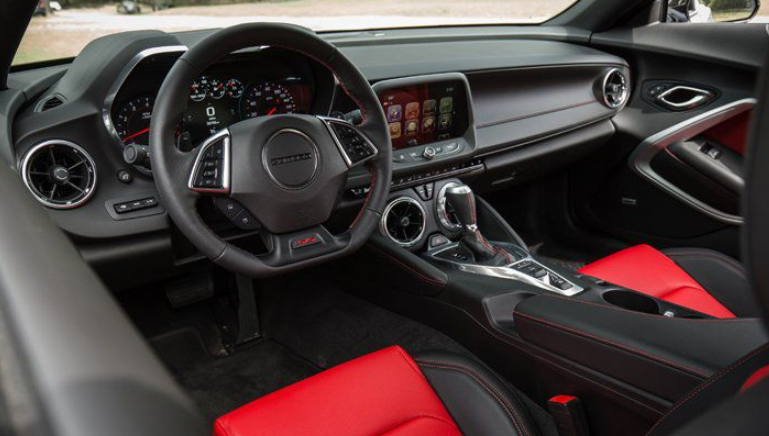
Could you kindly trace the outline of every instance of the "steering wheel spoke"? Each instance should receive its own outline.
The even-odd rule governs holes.
[[[339,235],[333,235],[323,224],[287,234],[274,234],[270,233],[268,239],[271,245],[269,254],[262,257],[265,264],[275,268],[300,263],[304,261],[344,250],[349,244],[351,240],[349,232]]]
[[[330,134],[345,162],[349,168],[359,166],[376,157],[379,152],[377,148],[361,130],[353,124],[346,121],[335,118],[319,116],[318,118],[324,122]]]
[[[186,186],[191,190],[200,193],[229,194],[231,186],[231,173],[232,165],[231,138],[228,130],[224,129],[205,140],[199,148]]]

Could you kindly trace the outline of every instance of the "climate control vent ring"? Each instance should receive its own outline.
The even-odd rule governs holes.
[[[421,240],[425,233],[426,227],[426,214],[424,209],[420,203],[411,197],[402,196],[392,201],[387,205],[380,222],[380,231],[396,244],[403,247],[409,247],[415,245]]]
[[[624,72],[618,68],[613,68],[604,75],[601,86],[601,93],[604,104],[608,107],[614,109],[619,108],[625,104],[629,95],[629,86],[627,78]]]
[[[20,171],[24,183],[38,201],[50,208],[57,209],[72,209],[80,206],[89,200],[95,191],[96,183],[96,169],[93,159],[83,148],[72,142],[58,139],[45,141],[34,146],[24,154],[20,166]]]

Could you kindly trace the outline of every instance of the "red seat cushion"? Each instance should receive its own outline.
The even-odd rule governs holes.
[[[734,314],[711,295],[685,271],[672,260],[657,250],[647,245],[640,245],[621,251],[583,267],[579,272],[583,274],[599,278],[608,282],[628,288],[685,307],[719,318],[735,318]]]
[[[399,347],[391,347],[346,363],[261,398],[217,419],[215,423],[215,436],[321,436],[372,436],[376,435],[399,436],[462,436],[460,431],[436,394],[412,359]]]

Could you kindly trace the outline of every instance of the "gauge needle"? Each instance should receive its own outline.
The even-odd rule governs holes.
[[[129,136],[122,139],[124,142],[134,138],[142,135],[149,132],[151,128],[147,128],[140,131],[130,135]]]
[[[278,108],[274,107],[267,113],[267,115],[271,115],[275,113],[278,110],[276,109]]]

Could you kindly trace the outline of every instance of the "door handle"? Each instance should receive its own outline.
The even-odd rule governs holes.
[[[706,103],[712,99],[715,93],[704,89],[681,85],[677,85],[659,94],[656,98],[657,102],[663,106],[667,107],[674,110],[683,110],[692,109]]]

